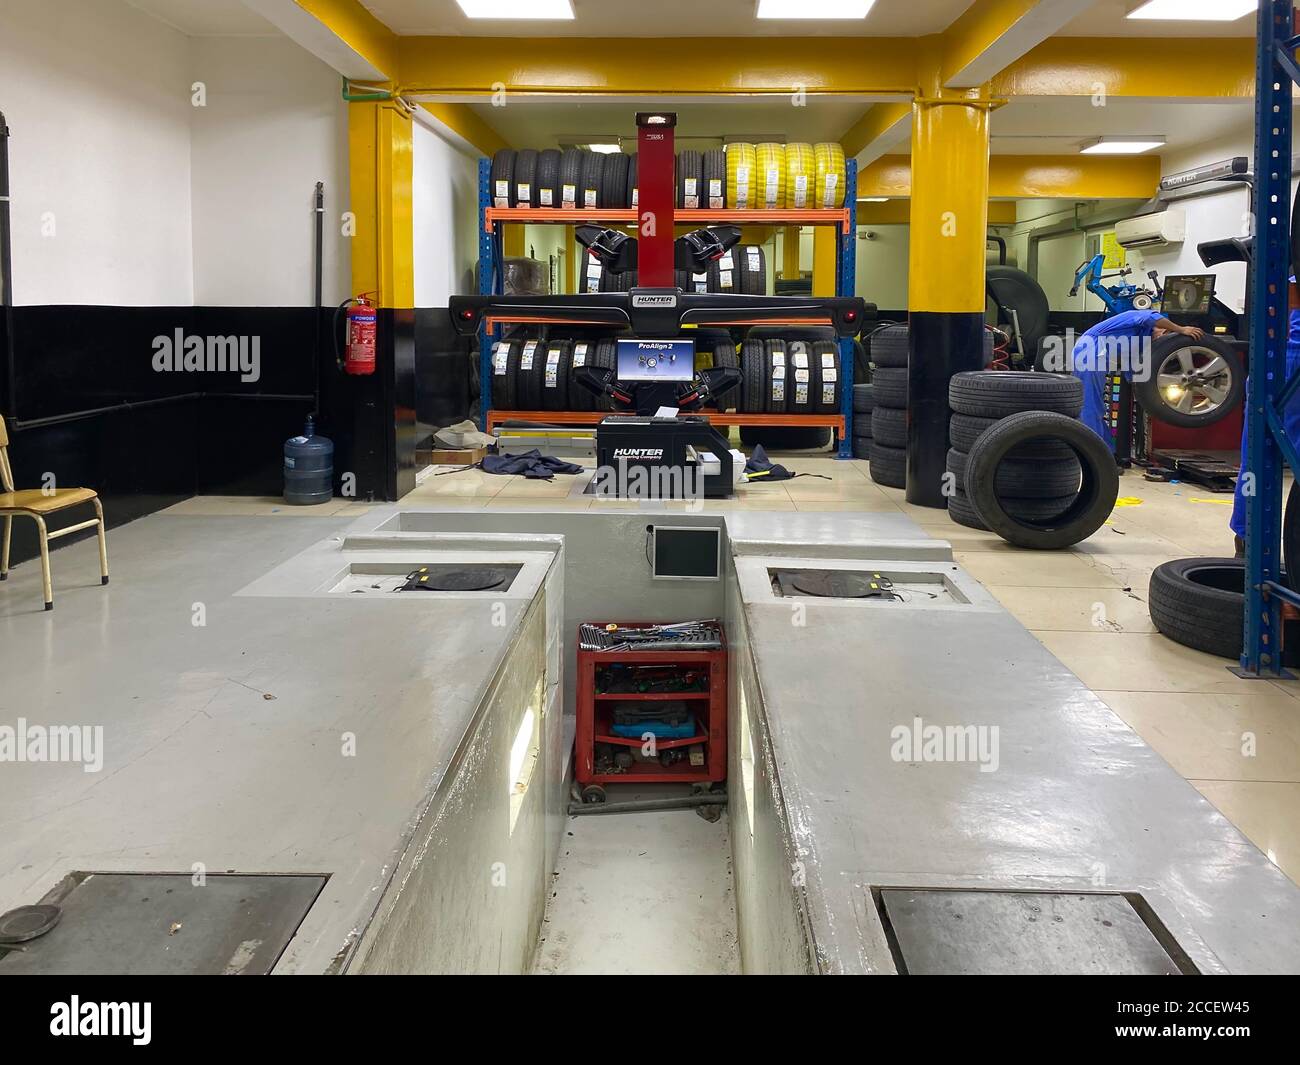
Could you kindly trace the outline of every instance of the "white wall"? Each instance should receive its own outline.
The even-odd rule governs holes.
[[[417,307],[445,306],[449,295],[473,292],[474,267],[478,256],[478,193],[477,156],[469,154],[417,119],[413,137],[413,262],[415,303]]]
[[[192,39],[187,85],[200,80],[206,87],[206,107],[190,107],[194,303],[206,306],[309,306],[314,296],[314,184],[319,180],[325,184],[324,269],[323,301],[335,306],[350,294],[350,259],[341,228],[341,214],[349,209],[347,115],[338,74],[295,43],[283,37]]]
[[[312,301],[314,273],[313,187],[317,179],[326,183],[325,302],[338,303],[350,288],[350,252],[340,234],[340,213],[348,208],[347,118],[338,75],[286,37],[190,38],[121,0],[0,0],[0,103],[13,133],[10,138],[15,302],[21,305],[80,304],[143,306],[308,306]],[[193,106],[193,83],[206,86],[206,107]]]
[[[1187,238],[1185,242],[1160,249],[1135,250],[1129,253],[1130,265],[1140,266],[1140,274],[1154,268],[1163,276],[1169,274],[1214,272],[1217,276],[1216,293],[1223,302],[1237,311],[1244,309],[1246,269],[1244,264],[1227,264],[1211,269],[1205,267],[1197,252],[1197,245],[1204,241],[1246,235],[1249,231],[1250,194],[1245,186],[1225,186],[1222,190],[1211,194],[1180,199],[1175,203],[1187,213]],[[1251,158],[1253,169],[1254,140],[1253,127],[1247,126],[1236,133],[1181,152],[1171,152],[1161,158],[1161,172],[1163,176],[1241,155]]]
[[[909,299],[908,283],[909,271],[909,225],[862,225],[858,227],[856,246],[856,294],[883,309],[907,309]],[[871,240],[864,239],[868,231],[876,237]]]
[[[0,105],[9,123],[15,303],[24,304],[189,305],[194,297],[190,219],[189,40],[180,33],[118,0],[60,0],[56,3],[4,1],[0,16]]]

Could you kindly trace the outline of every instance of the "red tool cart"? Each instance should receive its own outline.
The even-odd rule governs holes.
[[[584,793],[584,801],[603,801],[603,785],[614,783],[679,782],[710,784],[725,781],[727,760],[727,648],[721,623],[710,622],[717,646],[707,649],[585,649],[580,642],[577,657],[575,776]],[[616,724],[617,718],[654,717],[661,706],[669,717],[686,722],[674,730],[682,733],[693,725],[690,735],[656,736],[648,752],[644,725]],[[651,623],[625,623],[591,622],[590,627],[616,632],[652,629]]]

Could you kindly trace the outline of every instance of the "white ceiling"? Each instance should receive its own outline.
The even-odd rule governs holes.
[[[279,35],[280,31],[268,21],[249,8],[240,0],[125,0],[131,5],[157,18],[189,36],[268,36]]]
[[[1188,103],[1110,99],[1105,107],[1093,107],[1090,98],[1055,98],[1015,99],[993,113],[990,126],[993,154],[1074,154],[1085,143],[1102,135],[1156,135],[1166,138],[1168,151],[1205,142],[1236,131],[1249,135],[1253,127],[1253,101],[1248,99],[1232,103]]]
[[[466,18],[455,0],[361,0],[379,19],[398,34],[459,36],[540,37],[823,36],[919,36],[940,32],[970,6],[972,0],[877,0],[866,19],[826,21],[816,20],[777,21],[756,19],[757,0],[572,0],[575,20],[473,20]]]
[[[1134,20],[1126,18],[1127,13],[1141,6],[1142,0],[1097,0],[1087,14],[1078,18],[1064,28],[1057,36],[1080,36],[1161,38],[1176,37],[1254,37],[1256,17],[1253,13],[1232,22],[1198,21]]]

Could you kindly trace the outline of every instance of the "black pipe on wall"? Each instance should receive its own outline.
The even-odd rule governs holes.
[[[15,420],[18,416],[16,405],[13,309],[11,219],[9,163],[9,130],[4,114],[0,111],[0,307],[0,327],[4,335],[0,339],[0,357],[4,362],[5,392],[3,398],[3,412]]]

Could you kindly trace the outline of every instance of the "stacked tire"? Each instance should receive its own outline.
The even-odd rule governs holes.
[[[907,325],[887,325],[871,333],[869,354],[874,366],[871,386],[870,439],[865,445],[870,466],[869,475],[877,483],[889,487],[904,488],[906,484],[907,386],[909,347],[909,330]],[[859,437],[855,432],[855,454]]]
[[[1005,534],[1002,528],[992,530],[982,515],[993,497],[1007,517],[1046,530],[1055,520],[1071,511],[1085,486],[1083,462],[1092,456],[1091,468],[1102,478],[1115,478],[1115,466],[1107,451],[1104,463],[1096,458],[1105,445],[1077,420],[1083,402],[1082,383],[1071,375],[1012,371],[979,371],[956,374],[950,383],[949,402],[953,413],[950,425],[948,512],[953,521],[966,527]],[[972,484],[971,470],[989,433],[1000,425],[999,436],[1015,429],[1025,441],[1012,444],[991,474],[984,472],[974,498],[968,491]],[[1023,546],[1056,546],[1047,535]],[[1114,499],[1113,490],[1103,512],[1108,515]],[[1098,494],[1098,507],[1106,495],[1105,486]]]
[[[855,458],[869,460],[871,446],[873,441],[871,417],[874,405],[874,385],[870,383],[854,384],[854,415],[852,449]]]

